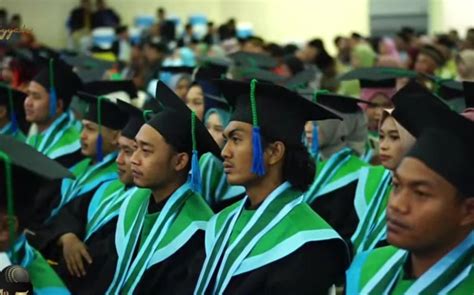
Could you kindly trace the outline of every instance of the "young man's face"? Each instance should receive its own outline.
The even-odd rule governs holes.
[[[184,153],[179,153],[175,152],[171,145],[167,143],[165,139],[159,132],[149,125],[145,124],[141,128],[135,139],[137,147],[131,158],[131,162],[133,181],[136,185],[143,188],[156,189],[164,186],[173,181],[184,168],[178,168],[178,160]],[[188,156],[185,164],[190,160]]]
[[[31,81],[28,87],[27,96],[25,100],[24,105],[26,116],[26,120],[31,123],[43,123],[49,121],[49,95],[45,88],[41,85],[35,81]]]
[[[118,172],[120,181],[126,185],[133,185],[133,178],[131,166],[131,158],[136,148],[135,140],[130,139],[124,136],[120,136],[118,140],[119,152],[116,161],[118,168]]]
[[[434,74],[438,66],[434,60],[426,54],[421,53],[417,55],[416,62],[415,61],[414,70],[418,73],[428,74],[430,75]]]
[[[81,153],[86,156],[93,158],[97,156],[97,141],[99,134],[99,125],[91,121],[83,119],[82,121],[83,127],[80,137],[81,143]],[[103,140],[102,149],[103,155],[106,155],[112,152],[117,150],[118,144],[118,136],[119,132],[106,127],[102,125],[101,131]]]
[[[389,243],[397,247],[413,251],[427,251],[452,246],[452,242],[459,242],[460,234],[464,231],[474,229],[474,214],[472,198],[464,198],[459,195],[455,187],[419,160],[412,158],[404,158],[395,172],[393,179],[393,187],[387,209],[387,239]]]
[[[224,159],[224,171],[226,174],[228,183],[232,185],[244,185],[257,179],[257,176],[251,172],[253,156],[252,135],[252,125],[246,123],[235,121],[231,121],[224,131],[224,136],[227,141],[223,149],[221,154]]]

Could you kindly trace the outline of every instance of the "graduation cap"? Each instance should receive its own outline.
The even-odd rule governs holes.
[[[418,138],[414,146],[405,157],[410,158],[414,158],[419,160],[453,185],[463,194],[468,197],[474,197],[474,171],[472,168],[474,164],[474,139],[472,135],[474,132],[474,123],[468,122],[472,124],[466,124],[458,129],[445,129],[441,128],[424,130]],[[470,133],[470,137],[465,135]]]
[[[235,67],[234,71],[235,70],[239,79],[249,81],[253,79],[256,79],[263,82],[266,82],[278,84],[285,82],[285,78],[277,74],[270,71],[259,68],[253,67]]]
[[[340,95],[336,94],[326,93],[322,93],[317,96],[317,102],[337,112],[345,114],[351,114],[356,113],[362,111],[358,104],[363,103],[363,104],[374,105],[373,103],[360,99],[355,98],[353,97]]]
[[[66,178],[74,178],[72,173],[55,161],[45,156],[32,147],[13,138],[8,136],[0,135],[0,207],[7,210],[7,214],[11,217],[17,215],[21,227],[27,227],[33,218],[34,212],[32,204],[34,201],[32,198],[42,180],[52,180]],[[10,241],[12,246],[15,239],[15,235],[13,223],[10,223]]]
[[[7,107],[7,113],[9,116],[13,131],[19,130],[21,124],[19,124],[18,120],[23,120],[24,116],[25,118],[24,111],[24,101],[27,96],[27,94],[13,89],[9,86],[2,83],[0,83],[0,105]]]
[[[142,126],[145,122],[145,115],[143,111],[130,104],[120,100],[117,103],[122,113],[127,114],[128,119],[126,125],[121,129],[121,135],[126,137],[132,140],[135,140],[135,136],[139,131]]]
[[[308,83],[315,79],[316,71],[313,67],[308,69],[300,72],[288,79],[284,81],[281,85],[289,89],[294,91],[298,89],[306,87]]]
[[[220,149],[209,133],[207,129],[203,124],[196,116],[183,102],[178,96],[162,82],[158,81],[156,92],[156,97],[163,105],[164,109],[150,120],[146,123],[156,130],[176,149],[180,152],[185,152],[192,154],[191,165],[191,185],[194,191],[199,192],[201,187],[200,173],[199,169],[198,156],[208,152],[213,153],[216,157],[220,158]]]
[[[191,74],[193,73],[195,68],[194,67],[186,66],[164,66],[160,68],[160,72],[164,72],[174,74]]]
[[[467,130],[466,125],[474,124],[459,114],[453,111],[437,97],[419,83],[411,81],[392,97],[396,109],[392,112],[392,116],[408,131],[415,137],[419,137],[423,130],[430,128],[444,128],[450,130]]]
[[[138,91],[132,80],[114,80],[112,81],[94,81],[84,84],[84,92],[98,96],[106,96],[112,99],[119,98],[127,100],[132,100],[138,96]],[[117,92],[122,92],[122,95],[121,95]]]
[[[379,88],[378,84],[382,86],[382,88],[395,87],[395,79],[400,78],[416,78],[418,74],[413,71],[398,68],[386,67],[374,67],[370,68],[365,68],[355,69],[344,74],[338,77],[339,81],[352,80],[361,80],[367,82],[374,82],[372,87],[370,83],[366,84],[368,88]],[[365,87],[361,85],[362,88]]]
[[[204,93],[205,100],[206,100],[205,104],[207,109],[214,108],[218,108],[228,112],[232,109],[231,108],[227,102],[223,97],[206,93]]]
[[[70,53],[68,54],[62,54],[61,57],[66,63],[74,67],[75,71],[82,80],[87,83],[88,82],[100,80],[104,77],[105,73],[109,70],[114,66],[114,62],[98,59],[91,56],[80,54],[74,54]]]
[[[233,60],[235,65],[237,66],[250,67],[266,69],[270,69],[276,67],[278,64],[277,60],[269,55],[256,53],[251,53],[240,51],[229,55],[229,58]]]
[[[465,103],[466,108],[474,108],[474,82],[464,81],[463,84],[463,89],[464,93]]]
[[[74,73],[72,68],[61,60],[50,58],[47,63],[33,79],[36,82],[43,86],[49,93],[49,114],[51,117],[55,116],[58,97],[64,100],[65,107],[69,106],[72,97],[76,92],[82,88],[82,82],[75,72]]]
[[[97,161],[102,161],[103,157],[103,148],[102,125],[113,130],[120,130],[127,124],[126,117],[117,104],[111,101],[106,96],[99,96],[84,92],[78,92],[78,97],[88,103],[88,106],[84,115],[84,119],[98,124],[99,134],[97,140]]]
[[[258,82],[255,79],[249,82],[229,80],[218,80],[217,83],[225,98],[233,108],[233,112],[230,121],[238,121],[247,123],[253,125],[253,157],[252,172],[257,175],[261,176],[265,173],[263,161],[263,148],[261,142],[261,134],[268,138],[276,140],[281,140],[289,145],[296,145],[301,144],[301,136],[305,123],[312,120],[337,119],[341,119],[338,115],[323,106],[309,101],[295,92],[291,91],[287,88],[270,83]]]
[[[197,81],[204,80],[212,80],[221,78],[225,76],[230,67],[231,61],[227,59],[209,58],[201,58],[199,61],[200,65],[197,69],[194,75],[193,79]]]

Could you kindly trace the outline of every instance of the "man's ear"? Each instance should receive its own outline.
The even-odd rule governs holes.
[[[190,162],[190,158],[188,154],[189,153],[181,152],[183,153],[178,153],[175,155],[174,168],[177,172],[181,171],[187,167],[189,162]]]
[[[7,113],[7,107],[2,105],[0,107],[0,119],[6,118],[8,114]]]
[[[265,152],[267,159],[269,165],[273,165],[280,162],[284,157],[286,148],[283,142],[279,141],[277,141],[267,145]]]
[[[61,98],[60,97],[57,101],[57,106],[56,111],[57,113],[62,112],[66,111],[65,110],[65,104],[63,99]]]
[[[474,228],[474,197],[470,196],[472,197],[462,197],[465,198],[463,206],[464,210],[463,211],[463,217],[461,220],[461,226],[466,226],[472,228],[470,229]]]

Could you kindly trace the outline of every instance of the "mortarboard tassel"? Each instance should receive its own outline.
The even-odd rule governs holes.
[[[101,104],[102,100],[106,98],[102,96],[99,96],[98,99],[97,113],[98,119],[98,136],[96,146],[96,158],[99,163],[103,160],[103,145],[102,126],[102,121]]]
[[[318,126],[316,120],[311,123],[313,124],[312,135],[311,151],[312,155],[316,158],[318,156],[319,150],[319,141]],[[318,90],[314,92],[313,97],[313,102],[316,103],[318,95],[322,94],[326,94],[331,93],[327,90],[323,89],[322,90]]]
[[[10,107],[10,119],[13,131],[14,132],[16,132],[18,129],[18,123],[14,107],[13,100],[13,95],[12,90],[9,86],[8,88],[8,95]]]
[[[198,158],[198,154],[196,136],[196,116],[195,112],[191,112],[191,126],[192,144],[193,148],[192,152],[191,173],[191,187],[194,192],[199,193],[201,192],[202,185]]]
[[[2,159],[4,163],[6,185],[7,203],[7,216],[9,232],[9,237],[10,247],[13,247],[16,239],[15,227],[14,218],[14,206],[12,176],[11,158],[4,152],[0,151],[0,159]],[[16,253],[12,250],[12,261],[14,264],[18,262]]]
[[[56,115],[57,101],[57,95],[56,90],[54,84],[54,71],[53,64],[54,60],[51,58],[49,61],[49,71],[50,87],[50,91],[49,95],[50,97],[50,102],[49,106],[50,110],[50,117],[54,117]]]
[[[252,173],[253,173],[259,176],[263,176],[265,174],[265,170],[263,156],[263,150],[261,136],[260,128],[258,124],[258,120],[256,104],[255,92],[257,80],[256,79],[252,79],[250,86],[251,87],[250,92],[251,107],[253,128],[252,133],[253,154],[252,169]]]

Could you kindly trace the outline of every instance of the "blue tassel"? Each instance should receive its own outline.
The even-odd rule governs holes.
[[[50,95],[49,93],[50,99],[50,106],[49,104],[50,110],[50,116],[52,117],[56,115],[57,97],[57,95],[54,87],[51,87],[50,90]]]
[[[97,140],[96,149],[97,147],[97,161],[100,162],[103,160],[103,141],[102,134],[99,134]]]
[[[265,173],[264,161],[263,156],[263,150],[261,140],[260,128],[258,127],[253,127],[252,137],[253,151],[252,173],[253,173],[259,176],[263,176]]]
[[[311,151],[312,155],[315,157],[317,157],[319,150],[319,144],[318,131],[318,127],[316,122],[313,122],[312,138]]]
[[[201,175],[198,158],[198,152],[197,150],[193,150],[192,154],[191,173],[191,187],[193,191],[197,193],[201,193],[202,184],[201,181]]]
[[[10,120],[11,122],[13,132],[16,132],[18,129],[18,123],[16,115],[14,112],[12,112]]]

